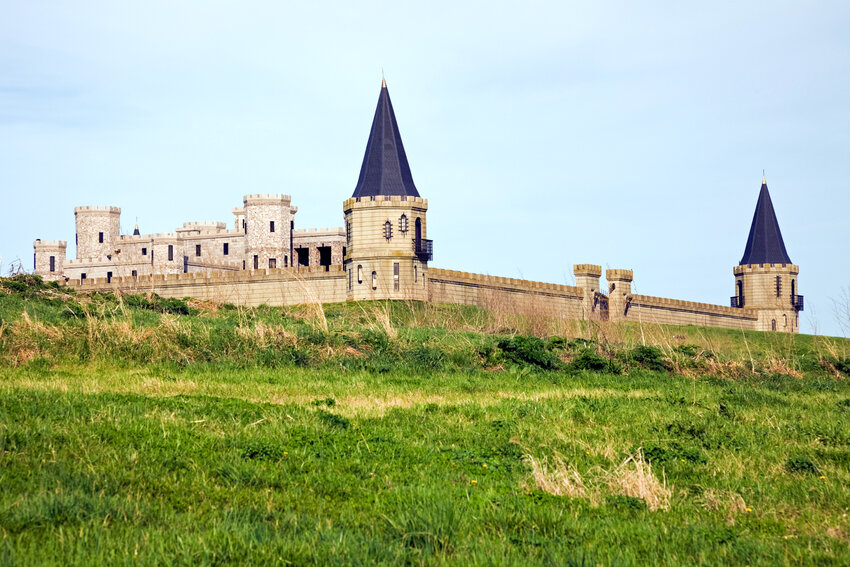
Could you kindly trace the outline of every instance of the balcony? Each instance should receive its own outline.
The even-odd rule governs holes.
[[[736,308],[743,308],[744,306],[744,298],[741,296],[731,296],[730,301],[731,307]]]
[[[791,295],[791,300],[792,306],[795,310],[799,312],[804,310],[804,296],[800,295]]]
[[[414,239],[413,242],[415,255],[416,254],[420,261],[427,262],[432,260],[433,254],[433,241],[428,239]]]

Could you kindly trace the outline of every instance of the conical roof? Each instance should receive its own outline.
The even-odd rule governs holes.
[[[369,197],[383,195],[393,195],[418,197],[419,194],[414,184],[385,80],[382,85],[358,181],[352,197]]]
[[[740,265],[753,264],[788,264],[792,263],[787,253],[775,213],[765,179],[763,179],[760,192],[746,246]]]

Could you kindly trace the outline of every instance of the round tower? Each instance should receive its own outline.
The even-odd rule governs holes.
[[[120,207],[104,206],[82,206],[75,207],[76,241],[76,259],[100,258],[111,254],[120,234],[120,217],[121,211]]]
[[[734,267],[735,287],[731,302],[732,307],[755,309],[758,313],[758,329],[766,331],[799,332],[799,311],[803,310],[803,296],[799,294],[798,276],[800,268],[791,262],[785,246],[764,177],[745,250],[740,263]]]
[[[294,217],[298,208],[291,206],[291,199],[290,195],[270,194],[253,194],[244,196],[243,201],[244,207],[240,214],[236,214],[237,222],[244,219],[244,229],[246,236],[246,269],[284,268],[293,265],[292,232],[294,228]]]
[[[62,278],[64,274],[64,264],[66,257],[67,241],[43,241],[39,239],[34,242],[34,274],[41,276],[46,280],[56,280]]]
[[[385,81],[383,81],[358,181],[352,196],[343,203],[347,242],[343,266],[347,273],[348,299],[427,299],[426,276],[427,265],[432,257],[432,241],[427,238],[427,200],[420,197],[414,183]]]

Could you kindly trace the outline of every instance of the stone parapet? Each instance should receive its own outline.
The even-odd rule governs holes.
[[[792,274],[799,274],[799,266],[792,264],[747,264],[745,265],[737,265],[733,267],[733,275],[739,275],[769,273],[775,273],[778,271],[785,271]]]
[[[120,215],[121,211],[121,207],[109,206],[78,206],[74,208],[75,215],[76,213],[105,212],[111,214],[116,214]]]
[[[574,274],[576,277],[583,276],[591,277],[600,278],[602,273],[602,269],[600,265],[588,264],[575,264],[573,267]]]
[[[343,210],[347,212],[353,209],[380,207],[398,207],[402,206],[407,207],[428,209],[428,200],[420,197],[402,196],[392,195],[394,196],[387,196],[359,197],[346,199],[343,203]]]

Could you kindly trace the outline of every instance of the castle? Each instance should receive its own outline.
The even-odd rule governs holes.
[[[607,291],[600,286],[601,265],[575,264],[576,286],[551,284],[431,268],[433,244],[427,237],[427,200],[422,198],[414,184],[386,84],[383,80],[361,169],[353,195],[343,202],[344,228],[296,230],[294,218],[297,211],[288,195],[256,194],[244,196],[241,207],[234,208],[232,229],[222,222],[188,222],[174,232],[142,235],[136,227],[132,235],[120,235],[120,207],[75,207],[77,258],[66,260],[67,241],[34,241],[34,272],[83,290],[153,291],[167,297],[193,297],[248,305],[395,299],[471,304],[507,311],[569,318],[702,325],[798,333],[803,297],[798,294],[798,267],[790,262],[764,178],[742,260],[733,268],[735,292],[730,307],[635,294],[631,293],[632,270],[621,269],[606,270]]]

